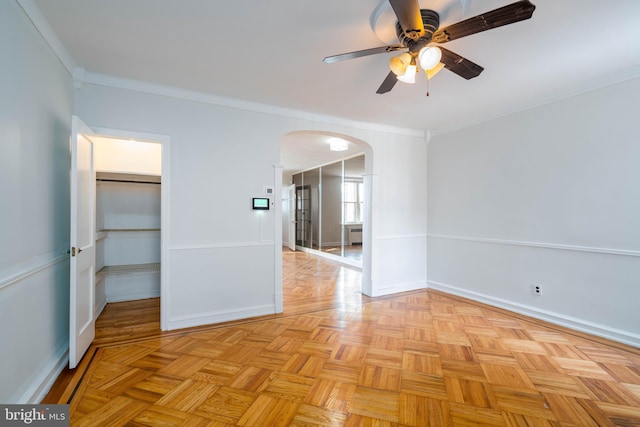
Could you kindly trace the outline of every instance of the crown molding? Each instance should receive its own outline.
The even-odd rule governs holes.
[[[84,76],[84,83],[88,84],[132,91],[184,100],[209,104],[291,118],[325,123],[340,126],[345,126],[359,129],[414,137],[425,138],[425,131],[421,130],[364,122],[355,121],[333,116],[313,113],[231,98],[207,94],[164,85],[128,79],[87,71]]]
[[[73,79],[75,88],[82,89],[87,84],[116,88],[186,100],[280,116],[360,129],[406,136],[425,138],[425,130],[399,127],[366,122],[355,121],[333,116],[279,107],[231,98],[214,95],[146,82],[127,79],[86,71],[78,66],[50,26],[33,0],[14,0],[25,14]]]
[[[432,132],[431,136],[443,135],[501,118],[517,113],[529,110],[566,99],[598,90],[603,88],[635,79],[640,77],[640,65],[636,65],[631,67],[593,79],[587,81],[575,89],[565,91],[557,94],[556,96],[545,98],[528,103],[521,104],[515,108],[496,114],[478,115],[476,120],[461,123],[455,126],[438,130]]]
[[[57,37],[52,29],[33,0],[15,0],[18,5],[22,10],[59,60],[70,75],[72,75],[76,66],[75,62],[62,43]]]

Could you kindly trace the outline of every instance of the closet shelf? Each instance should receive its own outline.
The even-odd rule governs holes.
[[[110,266],[106,266],[99,270],[96,274],[96,278],[101,278],[106,276],[119,275],[129,275],[138,274],[153,273],[160,272],[160,263],[150,263],[146,264],[136,264],[126,265]]]
[[[116,182],[129,183],[152,184],[161,184],[161,176],[157,175],[149,175],[141,174],[125,173],[105,172],[98,171],[96,174],[96,180],[99,182]]]

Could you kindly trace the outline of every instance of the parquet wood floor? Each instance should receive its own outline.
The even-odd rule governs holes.
[[[95,344],[85,358],[73,385],[78,387],[58,400],[70,402],[72,426],[340,426],[554,426],[563,427],[640,426],[640,350],[587,336],[461,298],[427,290],[380,298],[365,298],[359,294],[359,272],[304,253],[285,253],[285,314],[215,326],[133,338]]]

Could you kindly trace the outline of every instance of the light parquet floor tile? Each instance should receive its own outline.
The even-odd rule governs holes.
[[[640,425],[640,351],[450,295],[426,290],[373,299],[360,294],[360,272],[305,253],[283,254],[285,309],[284,314],[164,333],[151,318],[159,313],[157,300],[134,301],[128,306],[145,317],[138,325],[124,302],[108,306],[98,323],[97,339],[83,368],[58,399],[48,403],[71,403],[71,424],[81,426],[311,426],[503,426],[580,427]]]

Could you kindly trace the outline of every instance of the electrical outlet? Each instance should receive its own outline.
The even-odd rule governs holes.
[[[541,285],[537,284],[533,284],[533,293],[536,295],[541,295],[542,291],[541,290]]]

